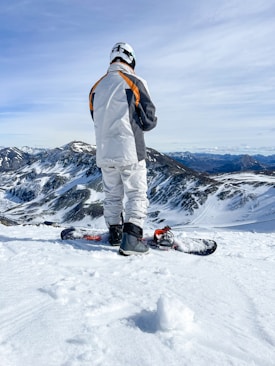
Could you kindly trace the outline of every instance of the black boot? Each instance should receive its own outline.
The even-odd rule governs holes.
[[[110,225],[109,230],[109,243],[113,246],[118,246],[120,245],[122,240],[122,236],[123,226],[121,225]]]
[[[125,222],[123,231],[122,242],[120,246],[119,253],[125,255],[133,255],[146,254],[150,251],[149,250],[148,246],[142,241],[143,230],[141,228],[134,224],[130,223],[126,223]]]

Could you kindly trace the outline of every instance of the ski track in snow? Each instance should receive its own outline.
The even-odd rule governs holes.
[[[274,280],[275,276],[275,233],[259,234],[247,232],[213,231],[175,234],[178,239],[185,236],[208,237],[218,242],[218,250],[210,257],[198,257],[173,251],[165,252],[152,250],[148,256],[124,257],[117,254],[117,248],[96,245],[85,250],[59,239],[61,229],[50,227],[23,226],[13,227],[1,226],[0,241],[0,366],[84,366],[88,365],[137,366],[155,365],[184,366],[224,365],[245,366],[275,366]]]

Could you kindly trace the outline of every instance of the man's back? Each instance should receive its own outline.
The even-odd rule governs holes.
[[[109,68],[107,74],[97,82],[91,91],[90,97],[92,108],[91,110],[95,125],[97,152],[97,162],[98,166],[108,166],[112,165],[117,166],[134,164],[145,158],[145,147],[142,124],[138,112],[141,95],[148,94],[147,90],[141,80],[128,65],[120,62],[114,62]]]

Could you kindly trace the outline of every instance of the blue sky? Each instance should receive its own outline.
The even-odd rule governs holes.
[[[203,148],[275,150],[275,48],[274,44],[275,24],[275,0],[189,0],[172,0],[165,2],[157,0],[142,0],[134,2],[123,0],[112,1],[108,0],[22,0],[4,1],[0,4],[0,78],[1,82],[0,97],[0,146],[13,146],[52,147],[61,146],[73,140],[95,143],[93,126],[88,107],[88,95],[91,87],[107,70],[109,63],[109,54],[112,47],[117,41],[125,41],[131,44],[135,50],[137,59],[136,73],[147,80],[153,101],[157,108],[158,124],[156,129],[146,134],[147,146],[163,151],[195,151]]]

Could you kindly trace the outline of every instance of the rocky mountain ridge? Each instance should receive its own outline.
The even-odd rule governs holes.
[[[101,172],[95,162],[96,147],[80,142],[72,142],[62,147],[53,149],[47,149],[32,153],[13,148],[0,150],[0,214],[2,222],[30,223],[34,224],[49,221],[56,222],[60,224],[96,222],[95,220],[102,220],[104,195],[102,191]],[[238,221],[244,217],[252,219],[253,207],[264,209],[264,205],[268,204],[269,216],[274,214],[274,210],[269,202],[273,198],[274,190],[274,182],[271,177],[260,180],[255,176],[256,183],[246,181],[245,186],[221,177],[212,177],[196,172],[168,156],[151,149],[147,149],[148,187],[148,196],[150,203],[148,220],[152,225],[164,222],[173,225],[207,222],[212,218],[217,221],[211,209],[211,215],[206,216],[206,211],[214,207],[217,214],[223,212],[224,218],[233,215]]]
[[[247,171],[260,172],[264,172],[269,174],[275,171],[275,155],[265,156],[259,154],[251,156],[252,155],[244,154],[239,155],[223,154],[193,153],[186,152],[176,152],[172,153],[167,153],[167,155],[192,169],[199,172],[203,172],[211,174],[224,173],[242,172]]]

